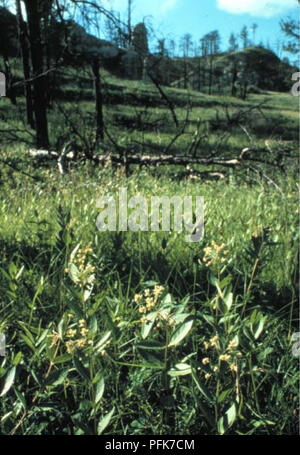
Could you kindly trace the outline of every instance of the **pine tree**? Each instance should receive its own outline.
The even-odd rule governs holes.
[[[280,25],[281,29],[288,39],[289,40],[285,46],[284,44],[284,50],[293,54],[295,54],[299,53],[299,42],[300,36],[299,27],[299,23],[294,20],[290,19],[283,21],[280,22]]]
[[[244,49],[248,47],[249,45],[249,35],[248,30],[246,26],[244,26],[241,31],[240,36],[240,37],[242,41],[242,45]]]
[[[251,29],[253,36],[253,45],[255,45],[256,39],[256,31],[258,27],[259,26],[255,23],[253,23],[251,27]]]
[[[236,37],[234,34],[235,33],[231,33],[229,40],[229,49],[228,49],[230,52],[238,50],[239,47],[237,38]]]

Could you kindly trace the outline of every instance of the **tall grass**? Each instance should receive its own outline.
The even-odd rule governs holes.
[[[5,173],[0,206],[0,331],[6,335],[7,349],[0,368],[1,434],[296,434],[298,430],[298,360],[293,357],[291,337],[297,329],[298,264],[298,196],[293,178],[285,178],[281,183],[283,194],[265,183],[248,185],[232,177],[231,182],[207,183],[173,179],[166,173],[163,182],[159,174],[136,170],[127,180],[121,173],[94,169],[88,165],[62,179],[50,170],[39,170],[43,183],[33,183],[24,175]],[[200,195],[205,197],[205,237],[200,243],[185,243],[184,234],[168,233],[98,232],[96,226],[96,200],[102,194],[117,194],[119,187],[127,187],[130,195]]]

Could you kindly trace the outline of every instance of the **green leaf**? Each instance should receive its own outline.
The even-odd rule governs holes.
[[[257,339],[258,339],[263,330],[266,318],[261,316],[259,323],[256,326],[254,330],[254,338]]]
[[[182,376],[186,375],[191,374],[192,370],[190,365],[185,363],[178,363],[172,368],[168,371],[168,374],[173,377]]]
[[[158,283],[156,281],[150,280],[143,283],[146,287],[153,287],[157,285]]]
[[[6,422],[5,421],[13,414],[13,411],[11,411],[7,413],[2,416],[0,421],[2,424]]]
[[[97,431],[98,435],[101,435],[106,428],[109,424],[113,415],[115,408],[114,406],[112,409],[112,410],[101,419],[98,425],[98,427]]]
[[[47,336],[49,332],[49,329],[44,329],[46,330],[43,330],[42,334],[41,334],[36,342],[36,346],[38,346],[44,341]]]
[[[229,311],[232,305],[233,301],[233,294],[234,293],[230,292],[225,296],[224,301],[224,302],[226,306],[228,311]]]
[[[79,270],[75,264],[71,263],[68,268],[69,268],[69,275],[73,282],[76,283],[80,281],[79,274]]]
[[[164,365],[162,353],[161,352],[161,356],[157,351],[151,352],[148,351],[143,349],[139,349],[138,351],[141,356],[145,361],[147,363],[144,365],[150,368],[152,367],[150,366],[158,366],[163,367]]]
[[[213,403],[214,400],[209,390],[208,390],[204,384],[202,384],[196,376],[194,371],[192,369],[192,377],[198,389],[201,393],[208,401],[209,403]]]
[[[75,300],[71,299],[70,299],[68,303],[68,305],[73,312],[75,313],[77,317],[81,319],[85,319],[85,315],[84,313],[77,302]],[[74,297],[78,298],[79,296],[77,295]]]
[[[44,278],[42,275],[38,284],[37,289],[33,298],[32,301],[31,305],[34,306],[36,300],[38,296],[42,293],[44,286]]]
[[[190,315],[190,313],[179,313],[175,312],[177,313],[172,315],[172,319],[174,320],[176,326],[181,323],[185,321]]]
[[[186,318],[184,322],[178,326],[172,335],[169,342],[168,347],[175,346],[179,344],[187,335],[191,329],[194,321],[194,316],[188,316],[190,317]]]
[[[105,387],[105,384],[103,376],[102,376],[98,382],[96,388],[95,400],[95,404],[99,404],[98,403],[101,399],[103,395]]]
[[[263,351],[258,354],[257,359],[260,361],[265,360],[266,357],[273,352],[274,349],[270,347],[267,347],[267,348],[263,350]]]
[[[64,322],[64,318],[62,318],[59,323],[58,326],[58,333],[60,337],[61,340],[63,340],[63,336]]]
[[[11,276],[2,268],[1,267],[1,272],[4,277],[5,277],[8,282],[12,281],[11,280]]]
[[[88,325],[88,328],[91,333],[95,334],[97,332],[98,326],[97,319],[95,315],[93,315]]]
[[[10,389],[14,382],[16,370],[16,368],[15,366],[11,368],[7,374],[3,389],[0,395],[1,397],[5,395]]]
[[[233,320],[232,324],[230,326],[229,331],[233,331],[234,327],[234,323],[236,322],[237,316],[234,314],[233,314],[227,312],[224,316],[219,319],[219,323],[222,324],[231,322]]]
[[[26,335],[22,334],[20,336],[25,342],[33,351],[34,353],[35,351],[35,347],[31,341]]]
[[[10,262],[9,267],[9,273],[11,278],[15,278],[16,275],[18,270],[17,269],[16,265],[12,262]]]
[[[228,389],[226,390],[225,390],[219,394],[217,398],[217,402],[219,403],[223,402],[232,391],[232,389]]]
[[[72,263],[75,258],[77,252],[80,246],[80,243],[76,245],[76,246],[71,253],[70,258],[70,263],[71,261]]]
[[[101,351],[104,347],[105,345],[108,341],[111,335],[111,331],[107,331],[100,341],[96,344],[95,349],[99,351]]]
[[[190,296],[188,295],[182,299],[180,303],[182,304],[180,305],[186,306],[188,303],[190,299]]]
[[[21,276],[24,270],[24,264],[19,270],[15,277],[16,280],[18,280]]]
[[[68,368],[62,371],[56,371],[51,374],[48,378],[47,383],[48,386],[52,386],[55,387],[59,385],[63,384],[63,383],[67,377],[68,373],[69,373],[69,369]]]
[[[85,303],[89,298],[91,296],[93,289],[93,284],[89,284],[85,290],[84,289],[83,299]]]
[[[68,354],[65,354],[61,355],[55,358],[53,362],[55,364],[53,365],[61,364],[67,362],[68,362],[72,359],[72,355]]]
[[[174,299],[172,295],[169,293],[167,294],[166,294],[164,298],[163,298],[161,303],[163,304],[161,305],[169,305],[174,303]]]
[[[154,323],[157,316],[157,312],[150,312],[146,317],[147,321],[144,323],[143,324],[141,330],[141,335],[143,339],[146,339],[150,332],[152,328]]]
[[[216,286],[219,285],[219,282],[215,276],[211,273],[209,276],[209,281],[212,285]]]
[[[250,323],[253,325],[255,323],[257,316],[257,311],[256,309],[251,313],[250,318]]]
[[[214,327],[214,316],[209,315],[205,314],[202,314],[203,319],[210,325],[213,327]]]
[[[220,284],[220,288],[222,289],[226,288],[231,281],[232,281],[232,277],[231,275],[227,275],[226,277],[221,280]]]
[[[17,397],[22,405],[24,409],[25,411],[26,409],[26,402],[24,394],[23,394],[17,390],[17,386],[14,390],[15,394],[16,392]]]
[[[35,341],[33,336],[31,332],[30,331],[23,322],[19,321],[18,322],[19,326],[20,325],[27,335],[27,336],[28,337],[34,346],[35,342]]]
[[[17,366],[21,361],[23,357],[23,356],[22,352],[19,351],[15,356],[12,363],[13,363],[14,366]]]
[[[236,405],[234,402],[231,407],[227,410],[224,416],[219,419],[218,424],[218,430],[219,434],[225,434],[227,431],[233,424],[236,419]]]
[[[136,349],[154,350],[161,350],[165,348],[165,346],[161,343],[156,341],[152,341],[146,342],[147,341],[140,343],[136,346],[138,348]]]
[[[79,359],[79,358],[75,356],[73,360],[74,364],[75,367],[77,371],[84,380],[89,381],[90,379],[88,370],[84,367],[82,363]]]

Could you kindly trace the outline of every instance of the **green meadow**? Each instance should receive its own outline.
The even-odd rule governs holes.
[[[2,97],[0,103],[1,156],[0,186],[0,332],[6,336],[6,355],[0,358],[0,430],[1,434],[211,435],[223,434],[246,435],[298,434],[299,366],[292,337],[298,330],[299,264],[298,99],[289,94],[272,92],[250,94],[245,101],[225,95],[214,95],[163,87],[173,105],[179,122],[183,124],[188,112],[188,126],[172,147],[172,154],[187,155],[196,133],[202,139],[196,155],[205,157],[215,150],[222,150],[223,156],[229,158],[250,146],[270,151],[261,155],[267,162],[276,148],[292,150],[292,155],[283,157],[285,172],[276,167],[268,170],[269,179],[242,166],[227,171],[223,179],[213,180],[200,174],[203,170],[219,171],[217,165],[194,167],[200,173],[192,178],[179,166],[130,166],[126,175],[119,166],[98,166],[84,159],[72,164],[67,174],[60,176],[55,162],[36,163],[28,153],[33,141],[31,130],[24,131],[24,101],[21,97],[15,107]],[[121,146],[130,146],[135,153],[162,153],[176,132],[170,111],[155,87],[146,83],[120,80],[103,71],[104,117],[110,136]],[[98,197],[118,195],[119,188],[127,188],[129,196],[204,196],[205,233],[201,242],[187,243],[184,235],[171,228],[170,232],[99,232],[96,226]],[[82,137],[82,146],[92,140],[94,132],[93,88],[88,74],[76,72],[78,84],[74,83],[74,70],[66,70],[49,113],[50,139],[54,149],[64,140]],[[230,117],[242,112],[244,129],[233,123],[229,128],[227,113]],[[113,146],[106,137],[102,145],[105,151]],[[5,133],[11,129],[15,139]]]

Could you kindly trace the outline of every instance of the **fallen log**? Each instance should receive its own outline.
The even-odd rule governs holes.
[[[96,163],[100,164],[104,164],[108,161],[113,163],[122,165],[127,164],[136,164],[153,166],[166,165],[180,165],[184,166],[193,165],[219,165],[227,167],[235,167],[240,163],[240,159],[227,159],[203,158],[175,155],[151,155],[131,154],[127,155],[115,154],[105,154],[101,155],[93,155],[91,159]],[[77,153],[68,150],[70,144],[67,144],[60,154],[54,151],[29,149],[29,155],[35,159],[40,160],[57,160],[59,166],[64,166],[66,160],[75,160]]]
[[[36,150],[37,149],[30,149],[28,152],[31,157],[40,161],[56,160],[60,174],[65,174],[66,170],[66,161],[76,160],[77,155],[77,151],[69,150],[72,144],[69,142],[64,145],[62,152],[60,154],[55,151],[44,150],[40,149]]]
[[[259,172],[262,176],[262,170],[253,166],[262,164],[271,166],[283,170],[283,167],[277,162],[264,159],[260,157],[260,153],[270,153],[265,149],[244,148],[238,156],[234,158],[221,158],[214,153],[207,157],[186,156],[169,154],[137,154],[123,150],[116,153],[112,153],[108,152],[104,154],[94,155],[79,150],[71,141],[65,144],[61,154],[55,151],[39,150],[31,149],[29,152],[32,157],[41,160],[56,160],[60,174],[64,175],[68,169],[67,162],[76,161],[79,155],[86,160],[90,160],[96,164],[105,166],[112,165],[119,165],[127,171],[130,165],[148,166],[177,165],[185,167],[188,174],[204,178],[208,176],[215,179],[223,179],[226,175],[222,172],[222,168],[233,169],[240,167]],[[207,166],[217,166],[217,168],[209,171],[199,170],[194,169],[194,165]],[[270,181],[264,173],[263,177]]]
[[[93,161],[100,164],[104,164],[108,159],[113,163],[123,165],[135,164],[152,166],[169,165],[180,165],[185,166],[194,164],[195,165],[218,165],[226,167],[235,167],[240,164],[240,159],[228,159],[202,158],[197,158],[185,156],[165,155],[128,155],[125,159],[123,155],[97,155],[93,156]]]

